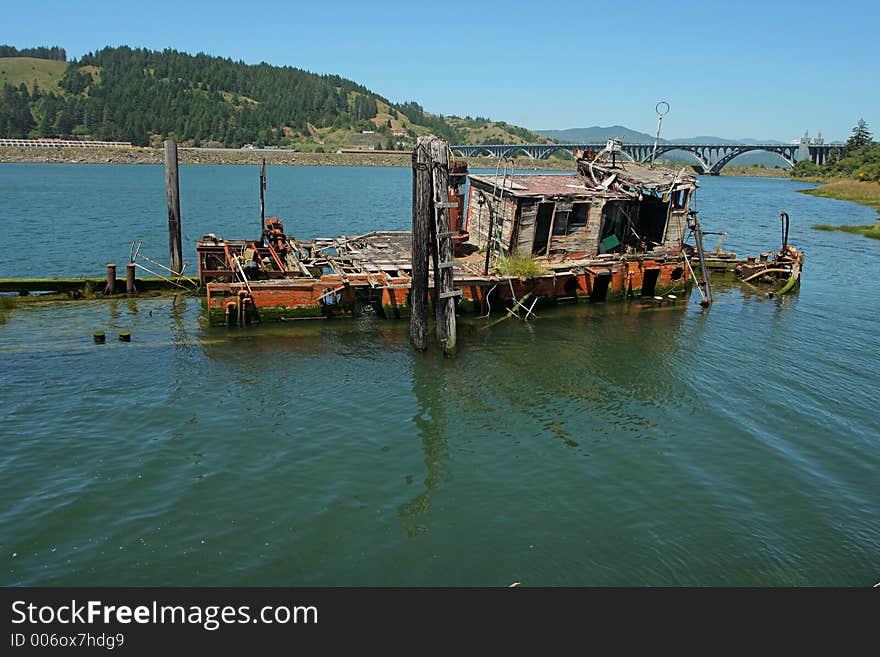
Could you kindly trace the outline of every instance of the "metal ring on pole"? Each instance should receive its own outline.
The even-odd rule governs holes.
[[[662,120],[665,114],[669,112],[670,108],[669,104],[665,101],[659,101],[655,106],[655,110],[658,115],[658,122],[654,145],[651,156],[651,160],[650,167],[653,168],[661,130]],[[665,107],[665,109],[661,108]]]

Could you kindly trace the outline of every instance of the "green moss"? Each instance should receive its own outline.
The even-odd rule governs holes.
[[[282,319],[293,319],[321,317],[325,315],[324,306],[320,305],[304,306],[292,308],[281,306],[259,308],[255,314],[259,321],[279,321]]]
[[[68,292],[92,290],[103,291],[106,283],[106,278],[13,278],[8,279],[0,279],[0,292]],[[172,286],[162,279],[152,278],[138,278],[136,282],[139,292],[162,290],[181,292],[180,288]],[[122,277],[117,276],[117,289],[121,295],[125,295],[125,281],[124,272]],[[198,278],[190,278],[189,280],[198,283]]]
[[[284,319],[300,319],[317,318],[326,316],[325,306],[317,305],[291,308],[285,306],[263,307],[251,312],[251,323],[280,321]],[[217,326],[228,324],[225,309],[219,308],[209,308],[208,312],[209,324]]]

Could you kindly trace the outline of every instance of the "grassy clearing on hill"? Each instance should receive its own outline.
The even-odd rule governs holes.
[[[6,83],[18,87],[23,81],[27,86],[30,93],[33,89],[33,82],[36,81],[42,91],[57,93],[61,93],[58,83],[62,78],[67,67],[67,63],[62,61],[24,57],[5,57],[0,59],[0,86]]]

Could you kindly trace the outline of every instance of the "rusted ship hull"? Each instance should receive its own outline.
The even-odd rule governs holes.
[[[358,315],[368,311],[389,319],[409,317],[409,277],[390,278],[382,284],[377,284],[367,276],[349,276],[346,282],[341,276],[325,275],[319,278],[270,280],[242,282],[214,282],[208,284],[206,301],[211,323],[216,325]],[[456,307],[459,314],[484,314],[509,308],[525,297],[536,307],[564,303],[588,303],[689,294],[692,284],[680,261],[664,262],[649,260],[603,263],[573,267],[524,280],[513,277],[456,275],[455,284],[460,292]]]

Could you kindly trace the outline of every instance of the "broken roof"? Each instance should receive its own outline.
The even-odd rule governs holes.
[[[506,178],[499,174],[471,174],[469,179],[497,188],[504,187],[507,194],[519,197],[570,196],[581,197],[616,196],[615,189],[602,186],[620,183],[637,189],[666,191],[673,187],[696,187],[696,177],[687,172],[687,167],[677,171],[659,168],[654,169],[633,163],[626,163],[624,168],[619,167],[612,168],[606,165],[597,163],[592,167],[599,183],[594,183],[589,176],[577,174],[515,174]]]
[[[503,186],[507,194],[520,197],[535,196],[559,196],[563,195],[582,196],[596,196],[603,194],[601,190],[585,187],[585,180],[582,176],[571,174],[562,175],[554,174],[519,174],[512,176],[508,176],[506,180],[501,176],[470,174],[471,180],[484,183],[486,185],[499,188]]]

